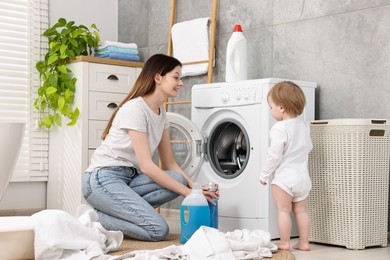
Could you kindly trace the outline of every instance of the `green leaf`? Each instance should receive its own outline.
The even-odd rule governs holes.
[[[47,96],[51,96],[50,95],[57,92],[57,88],[53,87],[49,87],[48,89],[47,87],[46,94]]]
[[[58,60],[58,56],[57,55],[53,55],[51,56],[50,56],[47,63],[50,65],[51,64],[52,64]]]
[[[60,45],[57,45],[55,46],[51,49],[50,50],[48,54],[50,54],[47,56],[51,57],[49,56],[56,55],[60,48]]]
[[[69,37],[68,34],[70,34],[70,30],[66,28],[64,28],[61,32],[60,34],[62,38],[66,41],[67,39],[65,38]]]
[[[58,85],[58,75],[56,74],[50,74],[49,77],[49,81],[50,85],[56,88]]]
[[[72,38],[70,38],[69,41],[74,47],[78,47],[78,45],[77,41]]]
[[[66,65],[60,65],[59,67],[58,65],[58,70],[63,73],[66,74],[68,73]]]
[[[44,36],[48,37],[53,35],[57,33],[56,29],[54,28],[50,28],[48,29],[44,32],[43,33]]]
[[[42,101],[40,105],[40,109],[38,110],[42,111],[46,111],[45,110],[47,106],[47,102],[46,101]]]
[[[72,31],[72,36],[73,38],[77,38],[77,37],[85,32],[85,30],[79,29]]]
[[[68,126],[74,126],[76,124],[77,120],[75,119],[71,120],[67,125]]]
[[[36,63],[36,68],[37,70],[40,74],[41,77],[42,75],[45,71],[46,70],[45,63],[41,61],[39,61]]]
[[[96,48],[98,44],[100,41],[100,37],[99,33],[95,31],[95,32],[92,33],[94,34],[96,39],[95,43],[93,47]]]
[[[49,46],[50,48],[51,49],[52,49],[60,44],[57,42],[50,42]]]
[[[58,107],[61,111],[62,110],[65,104],[65,98],[64,97],[60,97],[58,101]]]
[[[72,103],[73,102],[72,91],[70,89],[66,89],[64,99],[65,97],[65,101],[68,103]]]
[[[71,28],[75,23],[74,21],[69,21],[71,22],[68,22],[66,26],[67,28]]]
[[[99,31],[99,30],[96,25],[97,24],[93,24],[92,23],[91,28],[93,28]]]
[[[62,122],[61,115],[57,113],[53,115],[53,120],[56,125],[61,126]]]
[[[45,116],[42,122],[45,127],[50,128],[52,125],[52,120],[50,116]]]
[[[79,117],[80,113],[79,109],[77,107],[74,111],[74,119],[77,119]]]
[[[67,54],[69,58],[73,58],[77,56],[76,55],[74,51],[72,50],[67,50],[66,53]]]
[[[58,23],[59,27],[61,27],[65,26],[67,22],[66,19],[62,18],[59,18]]]
[[[60,50],[60,54],[63,55],[65,54],[65,52],[68,48],[68,46],[63,44],[62,46],[61,44]]]

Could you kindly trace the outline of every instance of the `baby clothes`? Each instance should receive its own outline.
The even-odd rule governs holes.
[[[310,130],[308,125],[301,118],[294,118],[292,119],[279,121],[270,129],[270,146],[268,150],[266,161],[264,163],[260,177],[260,180],[268,183],[273,174],[272,184],[277,185],[293,197],[293,202],[304,200],[308,195],[311,189],[311,182],[308,171],[308,155],[312,148],[312,143],[310,137]]]

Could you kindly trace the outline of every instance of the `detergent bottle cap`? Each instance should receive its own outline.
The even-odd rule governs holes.
[[[195,192],[201,192],[202,191],[202,187],[201,184],[194,182],[193,184],[192,191]]]
[[[236,24],[234,28],[233,32],[242,32],[242,28],[240,24]]]

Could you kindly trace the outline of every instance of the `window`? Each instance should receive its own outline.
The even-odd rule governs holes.
[[[39,75],[35,68],[35,63],[43,58],[42,54],[46,53],[47,49],[47,40],[42,36],[42,32],[48,28],[48,0],[2,0],[0,3],[0,121],[17,122],[22,122],[26,123],[26,130],[20,155],[11,181],[42,181],[47,180],[48,172],[48,131],[45,129],[39,129],[35,127],[35,123],[39,116],[33,105],[37,90],[40,85]]]

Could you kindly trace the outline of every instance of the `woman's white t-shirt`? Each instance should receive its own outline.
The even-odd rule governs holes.
[[[152,111],[142,97],[137,97],[125,103],[118,111],[113,121],[112,125],[108,134],[99,147],[95,151],[91,159],[91,163],[85,172],[92,172],[103,167],[116,166],[123,166],[134,167],[139,169],[139,165],[136,159],[135,152],[132,145],[132,141],[128,133],[128,130],[133,130],[146,133],[148,138],[151,154],[152,156],[160,142],[164,129],[169,128],[166,112],[163,107],[160,107],[160,115],[157,114]]]

